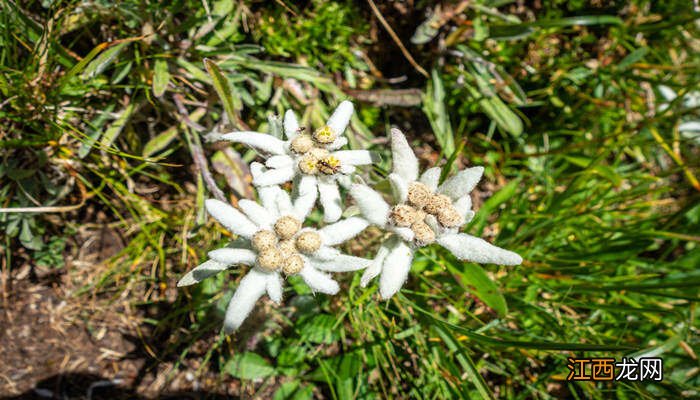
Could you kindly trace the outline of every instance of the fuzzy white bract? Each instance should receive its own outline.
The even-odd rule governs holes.
[[[332,114],[325,125],[312,132],[307,132],[301,127],[293,111],[289,110],[285,113],[283,125],[286,140],[279,139],[269,134],[248,131],[232,132],[221,135],[221,139],[244,144],[250,146],[266,159],[265,164],[269,169],[254,179],[253,184],[260,187],[280,184],[293,180],[301,196],[314,195],[308,198],[311,207],[318,197],[324,212],[324,222],[335,222],[341,217],[342,211],[341,197],[338,186],[338,181],[354,172],[356,166],[372,164],[373,160],[370,152],[366,150],[338,150],[349,142],[343,135],[349,123],[354,110],[352,103],[344,100]]]
[[[429,169],[419,176],[418,160],[401,132],[397,129],[391,129],[391,140],[393,167],[389,179],[394,193],[391,204],[386,202],[381,194],[366,185],[354,184],[350,192],[364,216],[369,222],[393,233],[381,246],[373,262],[363,275],[361,283],[364,288],[375,276],[380,275],[379,290],[382,298],[387,299],[394,295],[406,281],[416,248],[436,243],[444,247],[461,260],[506,265],[519,265],[523,260],[518,254],[495,246],[482,239],[463,233],[459,233],[459,229],[473,218],[470,193],[483,176],[483,167],[474,167],[460,171],[438,186],[441,170],[437,167]]]
[[[276,303],[280,303],[283,297],[282,274],[286,276],[298,274],[314,292],[336,294],[340,286],[325,272],[336,272],[353,271],[366,268],[372,261],[343,254],[333,247],[353,238],[367,227],[368,221],[358,217],[351,217],[334,223],[317,230],[303,227],[303,223],[311,209],[308,205],[308,193],[304,196],[298,196],[293,203],[287,192],[275,185],[258,188],[258,192],[262,205],[246,199],[239,201],[240,211],[230,205],[215,199],[206,200],[205,206],[210,215],[232,233],[240,237],[232,246],[211,251],[208,255],[210,259],[189,272],[179,280],[178,286],[191,285],[235,265],[246,265],[252,267],[241,281],[227,308],[224,324],[227,333],[236,330],[251,312],[258,299],[265,293]],[[258,163],[253,163],[250,168],[254,178],[266,174],[265,167]]]

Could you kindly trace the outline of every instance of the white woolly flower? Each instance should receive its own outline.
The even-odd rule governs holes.
[[[682,136],[690,140],[694,140],[696,143],[700,143],[700,119],[690,114],[682,116],[678,129]],[[664,85],[659,85],[658,89],[665,101],[660,102],[657,108],[657,111],[662,112],[667,109],[672,101],[676,100],[678,94],[672,89]],[[685,109],[690,109],[698,107],[700,104],[700,91],[692,91],[685,93],[681,100],[681,103]]]
[[[301,128],[293,111],[289,110],[285,113],[283,126],[286,140],[279,139],[269,134],[248,131],[232,132],[221,135],[221,139],[248,145],[266,159],[265,165],[270,169],[254,179],[252,184],[259,186],[277,185],[294,179],[300,195],[313,194],[311,206],[318,196],[323,209],[325,222],[335,222],[341,217],[342,211],[341,199],[337,180],[354,172],[356,166],[371,164],[373,160],[370,152],[366,150],[338,150],[349,142],[343,135],[353,113],[353,104],[344,100],[336,109],[324,126],[312,132],[307,132]]]
[[[412,262],[415,249],[436,242],[462,260],[483,263],[492,263],[504,265],[517,265],[523,261],[518,254],[495,246],[482,239],[459,232],[460,228],[473,218],[470,193],[483,175],[483,167],[475,167],[462,170],[438,186],[441,169],[437,167],[429,169],[419,176],[418,161],[402,133],[397,129],[392,129],[392,143],[393,171],[388,177],[395,195],[392,204],[387,203],[379,193],[367,186],[358,184],[353,185],[350,192],[365,218],[370,222],[395,234],[382,244],[372,264],[365,272],[360,283],[364,288],[373,278],[380,274],[379,288],[381,297],[387,299],[394,295],[406,281]]]
[[[178,286],[191,285],[235,265],[247,265],[253,267],[243,278],[229,303],[225,316],[224,327],[227,332],[232,332],[240,326],[252,310],[258,299],[265,293],[277,304],[282,300],[282,273],[288,276],[298,274],[313,291],[329,294],[337,294],[339,285],[326,272],[336,272],[353,271],[365,268],[370,264],[370,260],[343,254],[333,247],[354,237],[367,227],[368,221],[358,217],[347,218],[317,230],[301,226],[310,209],[304,205],[305,199],[301,197],[293,204],[287,192],[276,186],[268,186],[258,189],[262,205],[247,199],[239,201],[240,211],[226,203],[213,199],[206,200],[206,211],[228,230],[239,237],[235,247],[226,247],[209,252],[210,259],[189,272],[180,279]],[[250,166],[255,177],[264,172],[262,165],[254,163]]]

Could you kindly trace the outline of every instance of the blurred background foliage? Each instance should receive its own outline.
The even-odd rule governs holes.
[[[0,1],[0,218],[4,275],[25,266],[62,270],[76,287],[72,296],[138,310],[141,339],[151,366],[168,363],[174,371],[191,371],[209,391],[278,399],[408,397],[429,398],[674,398],[699,396],[698,329],[695,313],[700,277],[700,211],[698,174],[700,135],[698,4],[691,1],[467,1],[307,2],[149,1]],[[521,254],[527,261],[519,268],[461,263],[438,248],[420,250],[407,286],[390,302],[378,302],[374,287],[359,289],[359,274],[342,276],[343,289],[338,297],[314,296],[292,280],[281,308],[263,302],[241,332],[227,338],[218,334],[225,305],[243,272],[237,269],[182,291],[173,287],[179,276],[205,259],[207,250],[229,241],[225,231],[206,217],[201,205],[207,197],[254,198],[246,163],[256,156],[244,148],[215,141],[216,134],[235,128],[275,132],[284,109],[294,109],[307,127],[320,125],[339,101],[353,98],[357,109],[349,134],[351,147],[370,147],[384,157],[364,178],[381,181],[389,170],[386,133],[391,124],[405,131],[425,167],[444,161],[446,171],[469,165],[485,165],[485,177],[473,195],[478,215],[465,230]],[[665,363],[664,382],[566,382],[568,356],[663,356]],[[86,243],[102,239],[108,229],[111,251],[98,254],[88,273],[70,263],[83,259]],[[345,249],[369,257],[378,243],[372,229]]]

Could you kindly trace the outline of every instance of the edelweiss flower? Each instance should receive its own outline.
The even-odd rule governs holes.
[[[325,271],[335,272],[352,271],[368,267],[371,260],[346,255],[332,247],[351,239],[365,229],[369,222],[359,217],[350,217],[317,230],[301,226],[309,211],[304,200],[292,203],[289,194],[276,185],[258,189],[262,205],[247,199],[239,200],[240,211],[225,203],[214,199],[208,199],[205,203],[208,213],[230,231],[240,237],[236,248],[227,247],[209,252],[210,259],[189,272],[178,282],[178,286],[191,285],[234,265],[241,264],[253,267],[241,281],[227,308],[224,324],[227,333],[236,330],[252,310],[256,301],[266,292],[275,303],[281,303],[283,294],[281,272],[288,276],[298,274],[313,291],[329,294],[338,293],[339,286]],[[264,173],[262,164],[254,163],[250,166],[254,176]]]
[[[394,295],[407,279],[415,249],[436,242],[451,252],[460,260],[507,265],[518,265],[523,259],[516,253],[494,246],[482,239],[459,232],[459,228],[472,219],[475,213],[471,209],[471,199],[469,194],[483,175],[483,167],[474,167],[461,171],[438,187],[441,169],[437,167],[428,169],[418,178],[418,161],[402,133],[397,129],[392,129],[392,142],[393,170],[389,177],[395,200],[392,205],[388,204],[379,193],[364,185],[354,184],[349,193],[356,201],[367,221],[395,233],[381,245],[373,263],[365,272],[360,283],[364,288],[369,281],[381,273],[379,285],[381,298],[387,299]]]
[[[311,205],[316,201],[317,194],[320,194],[320,203],[324,210],[324,222],[336,222],[342,214],[341,199],[338,187],[338,179],[354,172],[355,166],[372,164],[371,152],[364,150],[337,150],[347,144],[347,139],[343,135],[353,113],[353,104],[344,100],[335,110],[325,125],[312,133],[307,133],[301,128],[293,111],[289,110],[284,115],[284,132],[287,140],[285,141],[268,134],[247,131],[222,134],[221,139],[248,145],[267,158],[265,165],[270,169],[254,179],[253,184],[257,186],[277,185],[294,179],[299,181],[295,184],[301,196],[312,194]]]

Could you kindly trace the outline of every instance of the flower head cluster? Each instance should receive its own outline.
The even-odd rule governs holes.
[[[184,275],[177,286],[191,285],[235,265],[249,266],[250,270],[241,281],[227,308],[224,325],[227,332],[237,329],[253,309],[258,299],[266,293],[276,303],[281,303],[283,295],[282,277],[298,274],[314,293],[336,294],[339,290],[338,283],[327,273],[344,272],[366,269],[361,281],[363,288],[375,277],[381,274],[379,285],[381,297],[386,299],[396,293],[407,279],[415,249],[435,243],[439,244],[462,260],[510,265],[519,264],[522,260],[517,254],[494,246],[479,238],[458,232],[473,216],[470,193],[483,175],[483,167],[465,169],[438,186],[441,168],[430,168],[419,177],[418,162],[403,134],[392,128],[393,171],[388,177],[393,190],[393,199],[387,202],[383,195],[366,185],[355,184],[350,187],[350,194],[355,200],[362,215],[341,219],[342,205],[338,181],[351,176],[357,166],[371,164],[374,158],[367,150],[338,150],[348,142],[343,135],[353,111],[352,103],[345,101],[340,104],[325,125],[307,134],[290,110],[285,114],[284,127],[286,142],[268,134],[254,132],[233,132],[222,135],[222,139],[245,144],[257,150],[266,160],[265,165],[255,162],[250,165],[253,182],[258,191],[259,203],[245,199],[238,201],[238,209],[218,200],[207,200],[205,206],[210,215],[237,237],[229,246],[209,252],[209,260]],[[386,232],[385,239],[373,260],[343,254],[333,247],[355,237],[371,224],[376,225]],[[303,224],[319,198],[327,225],[317,229]],[[278,185],[293,180],[293,197]]]
[[[254,185],[261,187],[280,184],[294,180],[298,185],[299,190],[302,195],[310,194],[308,206],[312,207],[318,196],[324,211],[324,222],[336,222],[342,215],[342,205],[338,181],[354,172],[356,166],[367,165],[373,162],[371,152],[364,150],[339,150],[349,142],[343,135],[353,113],[353,104],[345,100],[337,108],[330,117],[325,125],[310,133],[301,127],[293,111],[289,110],[285,113],[283,126],[286,141],[267,134],[247,131],[222,134],[221,139],[248,145],[266,159],[265,165],[270,169],[253,180]]]
[[[393,233],[381,246],[372,264],[365,272],[361,281],[363,287],[381,273],[379,288],[381,297],[386,299],[394,295],[406,280],[412,263],[414,249],[437,242],[461,260],[483,263],[493,263],[505,265],[518,265],[523,259],[515,253],[492,245],[484,240],[459,232],[459,228],[472,219],[474,213],[471,209],[470,193],[481,178],[484,167],[474,167],[461,171],[438,186],[441,170],[439,166],[429,169],[419,176],[418,161],[402,133],[396,129],[392,129],[392,146],[393,170],[389,177],[394,195],[390,205],[385,201],[382,195],[365,185],[354,184],[350,192],[368,221]]]

